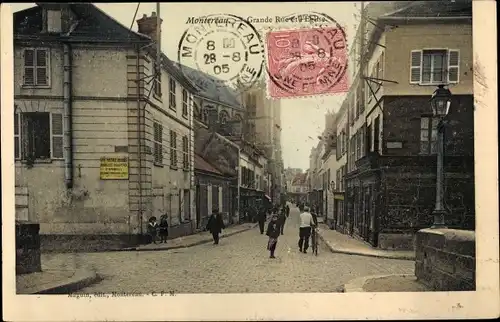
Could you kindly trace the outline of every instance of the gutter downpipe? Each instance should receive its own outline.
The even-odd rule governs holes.
[[[136,59],[136,82],[137,112],[137,129],[138,149],[137,153],[138,163],[138,182],[139,198],[138,212],[137,214],[138,218],[139,230],[142,237],[143,234],[143,226],[142,221],[143,213],[142,215],[143,207],[143,203],[142,180],[142,154],[141,121],[141,102],[140,87],[141,83],[140,76],[140,56],[141,50],[139,46],[136,47],[137,52]]]
[[[69,43],[63,43],[63,98],[64,120],[64,137],[63,137],[65,173],[65,185],[67,189],[71,189],[73,186],[73,161],[72,128],[72,97],[71,64],[71,49]]]

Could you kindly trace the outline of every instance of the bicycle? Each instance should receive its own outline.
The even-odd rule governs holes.
[[[313,227],[312,233],[311,238],[312,236],[312,250],[316,257],[318,254],[318,247],[319,249],[318,242],[318,235],[317,228],[315,227]]]

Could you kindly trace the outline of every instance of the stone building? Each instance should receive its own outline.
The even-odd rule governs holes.
[[[340,220],[343,230],[380,248],[412,248],[414,234],[417,230],[431,225],[435,198],[437,120],[432,115],[429,100],[437,85],[444,84],[454,93],[445,131],[445,203],[449,214],[446,220],[448,227],[473,229],[474,225],[474,122],[472,31],[472,6],[470,0],[452,2],[434,1],[416,1],[394,12],[382,15],[374,20],[376,25],[369,33],[364,51],[365,70],[356,77],[346,102],[348,123],[345,130],[347,134],[346,215],[345,220]]]
[[[42,247],[51,247],[65,241],[72,247],[82,246],[89,247],[107,245],[103,240],[112,241],[115,246],[136,241],[144,233],[147,219],[168,212],[172,237],[192,232],[194,224],[194,193],[192,107],[194,87],[175,67],[164,54],[161,58],[161,76],[155,77],[154,31],[147,22],[154,18],[146,17],[138,21],[140,33],[132,32],[90,3],[38,3],[35,7],[14,13],[15,153],[16,218],[40,223]],[[155,80],[148,83],[146,78]]]

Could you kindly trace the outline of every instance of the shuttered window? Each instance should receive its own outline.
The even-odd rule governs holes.
[[[15,113],[14,116],[14,153],[15,159],[20,159],[21,157],[21,143],[20,139],[21,123],[20,118],[21,120],[21,116],[19,113]]]
[[[182,139],[182,143],[183,161],[183,169],[185,170],[189,170],[189,145],[188,136],[184,136]]]
[[[153,125],[154,135],[153,134],[154,150],[154,163],[157,165],[162,165],[163,163],[163,148],[162,144],[163,132],[163,126],[159,123],[154,121]]]
[[[177,134],[175,131],[171,130],[170,133],[170,163],[171,167],[177,168],[178,164],[177,153]]]
[[[169,82],[169,107],[175,110],[176,106],[176,83],[174,78],[170,77]]]
[[[37,112],[31,112],[27,113],[15,113],[14,116],[14,153],[16,159],[32,160],[62,159],[64,157],[63,138],[64,134],[63,127],[63,114],[59,113]]]
[[[51,141],[52,147],[51,145],[52,157],[54,159],[62,159],[63,157],[63,115],[59,113],[51,113],[51,134],[52,136]]]
[[[448,82],[451,83],[458,83],[459,81],[459,63],[460,59],[459,52],[458,50],[449,50],[448,53]]]
[[[425,49],[427,50],[413,50],[411,53],[411,67],[410,83],[424,85],[435,85],[459,82],[459,74],[460,56],[458,50]]]
[[[187,117],[188,115],[188,93],[186,89],[183,89],[182,92],[182,116]]]
[[[417,84],[421,82],[421,76],[422,56],[422,51],[420,50],[415,50],[411,51],[411,63],[410,70],[411,68],[410,75],[410,83],[415,84]]]
[[[50,86],[50,68],[49,63],[50,51],[47,49],[37,49],[32,48],[23,50],[23,68],[24,72],[23,77],[23,84],[26,86],[41,86],[45,87]]]

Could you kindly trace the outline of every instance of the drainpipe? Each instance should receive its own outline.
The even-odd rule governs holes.
[[[136,85],[137,123],[137,129],[138,149],[137,153],[138,163],[138,181],[139,199],[138,212],[137,214],[141,237],[143,234],[143,217],[142,213],[143,209],[143,205],[142,178],[142,160],[141,121],[141,106],[140,97],[141,99],[140,90],[141,81],[140,78],[140,55],[141,51],[139,47],[137,47],[136,64]]]
[[[64,135],[63,139],[65,170],[65,184],[67,189],[71,189],[73,186],[73,157],[72,134],[72,99],[71,97],[72,93],[71,70],[71,50],[70,45],[65,43],[63,46],[63,94],[64,120]]]

